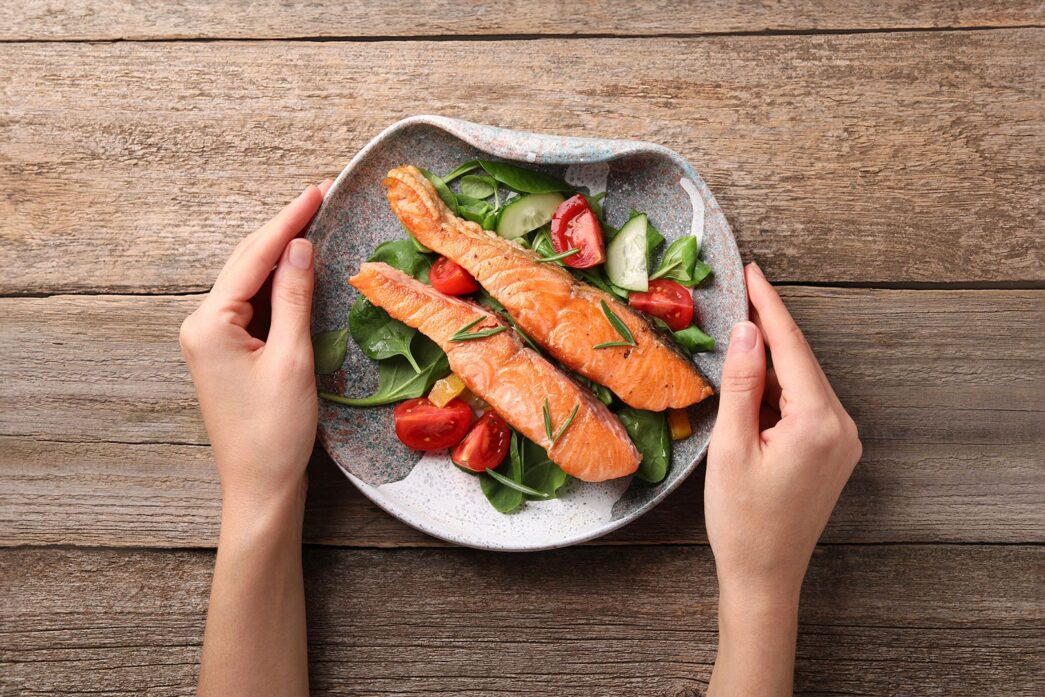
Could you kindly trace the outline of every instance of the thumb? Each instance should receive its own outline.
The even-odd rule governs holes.
[[[310,343],[310,321],[314,283],[313,262],[313,248],[309,239],[292,239],[285,249],[273,276],[271,301],[272,315],[267,344],[284,350],[306,345]]]
[[[755,324],[745,321],[733,326],[721,381],[719,410],[714,434],[719,446],[729,450],[746,450],[759,440],[759,416],[766,376],[766,359],[761,333]]]

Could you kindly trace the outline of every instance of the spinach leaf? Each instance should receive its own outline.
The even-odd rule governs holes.
[[[405,224],[403,227],[406,232],[416,251],[423,254],[427,254],[432,252],[432,250],[419,242],[413,234],[413,233],[406,229]]]
[[[526,169],[504,162],[497,162],[481,160],[478,162],[486,172],[496,180],[510,189],[524,194],[562,192],[574,192],[575,188],[556,177],[532,170]]]
[[[500,213],[503,208],[497,208],[492,210],[486,215],[481,223],[481,227],[485,230],[495,230]]]
[[[462,164],[443,177],[442,180],[447,184],[463,175],[481,167],[479,161],[473,159]]]
[[[671,332],[677,343],[690,353],[704,352],[715,349],[715,340],[710,336],[706,334],[694,325],[692,325],[678,332]]]
[[[667,473],[671,462],[671,445],[670,434],[665,413],[648,411],[627,407],[616,413],[632,440],[642,455],[642,459],[635,477],[650,483],[657,483],[663,480]]]
[[[608,406],[612,404],[613,400],[613,392],[608,388],[585,377],[577,373],[571,373],[571,376],[578,382],[591,390],[599,401]]]
[[[525,496],[529,500],[546,500],[557,497],[558,490],[568,481],[569,477],[560,467],[550,460],[546,460],[536,465],[527,464],[527,468],[524,477],[524,485],[543,493],[545,497]]]
[[[425,178],[430,181],[440,197],[447,206],[454,214],[458,214],[458,205],[456,197],[452,190],[450,190],[445,181],[437,175],[426,169],[422,168],[418,168]]]
[[[545,500],[556,497],[559,489],[569,480],[569,476],[557,465],[551,461],[546,452],[541,446],[522,436],[518,436],[522,442],[521,452],[523,463],[523,483],[527,486],[544,494],[544,497],[526,496],[527,500]]]
[[[497,182],[492,176],[476,175],[470,175],[462,176],[460,187],[461,194],[478,199],[485,199],[491,196],[496,192]]]
[[[482,226],[486,219],[486,216],[491,212],[492,208],[486,201],[469,199],[466,203],[459,200],[458,215]],[[461,200],[465,199],[462,195]]]
[[[480,486],[483,493],[494,508],[501,513],[508,513],[520,507],[524,501],[524,496],[522,492],[504,485],[485,472],[480,475]],[[498,473],[517,483],[523,483],[523,462],[521,448],[519,441],[521,437],[513,431],[510,443],[510,453],[508,459],[497,468]]]
[[[651,317],[651,322],[665,334],[670,336],[680,348],[691,355],[695,353],[713,350],[715,346],[714,339],[700,330],[697,326],[693,325],[679,331],[673,331],[661,318]]]
[[[602,192],[594,196],[584,195],[584,197],[589,206],[603,225],[605,224],[603,220],[603,208],[602,203],[606,192]]]
[[[349,329],[353,339],[367,357],[376,360],[381,360],[397,356],[403,356],[417,374],[422,371],[411,351],[411,342],[417,334],[416,330],[391,317],[382,309],[374,305],[364,297],[360,296],[352,306],[349,316]]]
[[[356,407],[366,407],[382,405],[422,396],[428,392],[437,380],[447,376],[450,372],[448,360],[445,354],[437,345],[426,337],[420,334],[415,342],[414,353],[421,368],[421,372],[415,372],[412,366],[403,358],[398,356],[380,362],[378,386],[373,395],[361,398],[352,398],[321,391],[318,395],[325,400]]]
[[[431,259],[417,249],[418,243],[412,239],[387,241],[378,245],[369,261],[386,263],[423,282],[428,283],[428,275],[431,265]]]
[[[698,258],[698,248],[696,238],[688,235],[673,242],[667,249],[664,254],[658,269],[650,276],[650,280],[665,278],[674,280],[687,287],[694,287],[704,280],[710,273],[710,268]]]
[[[349,332],[348,328],[318,333],[312,337],[312,342],[314,357],[314,366],[316,374],[328,374],[337,371],[343,363],[346,355]]]

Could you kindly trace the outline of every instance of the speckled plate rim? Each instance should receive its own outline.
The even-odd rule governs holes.
[[[479,124],[459,119],[434,115],[415,115],[401,120],[389,126],[367,143],[349,162],[334,181],[310,227],[309,233],[323,218],[327,211],[327,202],[370,152],[401,131],[417,125],[426,125],[438,128],[476,149],[506,160],[552,165],[593,164],[611,161],[634,155],[653,154],[670,159],[695,183],[705,201],[712,209],[719,209],[716,199],[699,174],[681,155],[662,145],[643,141],[550,135]],[[666,484],[651,498],[624,516],[548,544],[502,546],[476,543],[464,537],[431,526],[404,513],[380,494],[378,487],[371,487],[351,473],[329,445],[324,430],[319,428],[319,439],[325,450],[338,467],[360,492],[385,512],[408,525],[437,539],[470,548],[506,552],[540,551],[564,548],[593,540],[616,530],[641,517],[661,502],[690,476],[706,458],[709,442],[705,442],[675,480]],[[513,142],[512,135],[524,141],[538,139],[549,143],[549,149],[539,154],[527,149],[514,149],[511,145],[492,149],[487,141]],[[722,241],[737,264],[739,277],[743,278],[741,258],[728,220],[723,214],[722,223],[726,239]],[[746,301],[741,311],[742,320],[749,319]],[[712,424],[717,417],[717,412],[710,416]]]

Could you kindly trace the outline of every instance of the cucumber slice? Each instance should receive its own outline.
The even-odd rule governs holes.
[[[605,266],[606,273],[611,283],[624,289],[644,292],[648,290],[647,230],[647,215],[641,214],[629,220],[608,245]]]
[[[501,212],[496,231],[499,236],[506,239],[515,239],[550,222],[556,209],[566,200],[560,193],[544,193],[523,196],[514,200],[504,208]]]

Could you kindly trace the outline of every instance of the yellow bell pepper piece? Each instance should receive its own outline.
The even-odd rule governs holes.
[[[428,396],[429,400],[437,407],[442,408],[453,399],[461,396],[466,389],[465,385],[461,379],[452,373],[446,377],[437,381],[433,386]]]
[[[687,410],[682,409],[669,409],[667,417],[671,437],[673,441],[682,440],[692,435],[692,429]]]

